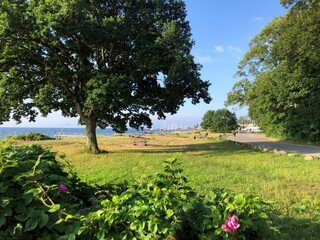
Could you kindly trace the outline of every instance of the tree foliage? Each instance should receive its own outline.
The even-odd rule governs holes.
[[[247,125],[252,123],[252,119],[251,121],[250,117],[246,116],[241,116],[237,118],[237,121],[238,125]]]
[[[226,109],[219,109],[215,111],[211,110],[210,110],[205,113],[202,120],[201,127],[206,130],[210,130],[214,132],[219,132],[224,133],[229,132],[238,128],[237,121],[235,114]]]
[[[98,150],[95,131],[96,127],[104,128],[110,125],[116,132],[124,132],[129,126],[137,129],[142,126],[152,127],[149,115],[156,115],[163,120],[166,113],[175,114],[186,98],[191,98],[193,105],[198,103],[203,99],[207,104],[211,99],[208,93],[209,82],[201,80],[199,71],[201,66],[195,63],[193,57],[190,53],[193,43],[189,24],[186,18],[185,4],[182,0],[150,1],[135,1],[123,0],[119,1],[103,0],[83,1],[45,0],[5,0],[0,2],[0,111],[0,122],[8,121],[11,117],[19,123],[23,116],[34,122],[39,110],[43,116],[59,109],[64,117],[79,117],[79,122],[86,126],[87,144],[90,149]]]
[[[235,75],[247,78],[237,83],[228,95],[228,99],[225,105],[240,104],[249,106],[249,116],[270,135],[274,135],[283,137],[294,138],[316,142],[320,141],[320,100],[318,96],[320,83],[320,40],[319,36],[320,32],[320,1],[306,0],[287,1],[283,0],[281,3],[289,9],[287,14],[280,18],[276,18],[263,29],[260,34],[253,38],[250,44],[250,49],[239,64],[239,70]]]

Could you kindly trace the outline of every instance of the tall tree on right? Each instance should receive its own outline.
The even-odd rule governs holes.
[[[239,64],[239,70],[236,76],[245,78],[235,84],[226,101],[226,107],[235,104],[248,106],[250,116],[257,124],[263,128],[268,135],[299,139],[316,142],[320,141],[320,100],[319,96],[320,82],[320,2],[315,0],[282,0],[281,4],[288,9],[288,13],[280,18],[276,18],[263,29],[260,34],[254,37],[250,43],[250,49]]]

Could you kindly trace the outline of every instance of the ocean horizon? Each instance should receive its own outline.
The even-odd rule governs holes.
[[[31,132],[34,132],[42,134],[52,138],[59,135],[64,135],[81,136],[85,135],[85,128],[77,127],[79,128],[62,128],[54,127],[50,128],[40,127],[0,127],[0,139],[6,138],[8,136],[14,136],[23,134]],[[116,134],[118,134],[110,128],[103,129],[97,128],[96,131],[97,136],[108,136]],[[157,129],[147,129],[143,130],[129,129],[123,134],[130,134],[148,132],[158,132],[161,130]]]

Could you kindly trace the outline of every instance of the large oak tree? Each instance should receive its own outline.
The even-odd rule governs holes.
[[[46,117],[50,112],[60,110],[65,117],[79,117],[79,123],[86,126],[87,147],[92,151],[99,151],[96,138],[96,127],[104,128],[110,125],[116,132],[124,132],[129,126],[137,129],[142,126],[151,127],[150,115],[156,115],[163,120],[166,113],[175,114],[188,97],[194,105],[203,100],[208,104],[211,99],[208,92],[209,82],[201,80],[199,71],[201,66],[195,62],[190,52],[193,45],[189,23],[186,19],[185,3],[180,0],[116,0],[1,0],[0,8],[0,123],[13,119],[20,123],[22,117],[26,117],[33,122],[39,112]]]

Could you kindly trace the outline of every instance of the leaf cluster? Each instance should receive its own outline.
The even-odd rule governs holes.
[[[65,211],[66,208],[71,209],[90,203],[86,196],[92,194],[92,188],[81,182],[72,171],[67,172],[63,170],[68,165],[63,165],[55,159],[56,154],[37,145],[13,147],[9,142],[0,142],[0,190],[1,194],[0,201],[0,239],[57,239],[61,236],[71,233],[76,229],[71,227],[75,223],[70,219],[68,223],[56,224],[61,219],[67,219],[69,215]],[[58,191],[58,184],[65,184],[70,190],[67,194],[63,194]],[[74,213],[72,209],[71,213]]]

